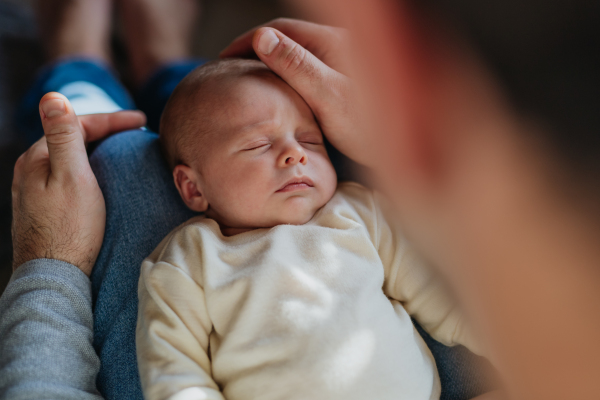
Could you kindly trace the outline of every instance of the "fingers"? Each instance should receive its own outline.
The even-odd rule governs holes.
[[[331,99],[332,90],[336,88],[336,81],[342,79],[342,75],[333,70],[300,45],[275,29],[269,28],[260,28],[255,33],[253,39],[253,47],[260,58],[266,65],[283,79],[300,94],[314,111],[318,112],[319,105]]]
[[[146,123],[146,117],[144,113],[140,111],[120,111],[120,112],[105,114],[95,114],[80,116],[79,119],[84,129],[85,136],[84,138],[86,142],[89,142],[101,139],[113,133],[143,127]]]
[[[263,27],[271,27],[276,29],[285,35],[291,38],[319,58],[323,60],[323,56],[328,50],[328,40],[338,29],[305,21],[283,18],[279,18],[254,28],[246,32],[237,38],[226,48],[220,54],[220,58],[233,57],[247,57],[254,54],[253,42],[253,38],[257,30]]]
[[[286,34],[295,37],[295,35],[290,35],[289,29],[285,29],[290,25],[289,20],[281,18],[281,19],[272,20],[265,24],[255,27],[241,35],[232,41],[232,43],[221,52],[219,56],[220,58],[235,57],[247,57],[254,54],[254,50],[252,43],[255,32],[262,27],[268,26],[277,29]],[[297,24],[305,24],[308,22],[302,21],[293,21]],[[297,36],[295,40],[299,40]]]
[[[58,178],[66,174],[72,174],[89,167],[83,135],[82,127],[69,102],[66,97],[54,91],[43,96],[40,102],[40,114],[47,144],[50,161],[51,174]]]

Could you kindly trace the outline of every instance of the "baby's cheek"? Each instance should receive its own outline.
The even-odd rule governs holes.
[[[230,192],[229,196],[234,210],[240,210],[238,216],[245,218],[255,218],[259,216],[262,208],[266,207],[267,196],[271,191],[269,186],[264,179],[260,179],[261,175],[259,172],[246,171],[237,176],[234,184],[230,186]]]
[[[337,176],[334,168],[329,159],[325,156],[320,160],[319,171],[317,172],[321,178],[322,190],[324,196],[327,197],[326,202],[333,196],[337,186]]]

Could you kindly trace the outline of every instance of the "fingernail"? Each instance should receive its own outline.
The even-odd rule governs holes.
[[[258,45],[258,51],[265,55],[270,55],[274,49],[279,43],[279,39],[273,30],[268,30],[262,34],[259,40]]]
[[[65,102],[60,99],[52,99],[44,102],[41,106],[42,110],[47,118],[52,118],[64,115],[66,113],[66,109]]]

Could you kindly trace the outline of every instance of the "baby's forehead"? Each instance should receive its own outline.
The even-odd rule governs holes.
[[[189,144],[202,147],[212,145],[216,142],[221,142],[241,136],[244,132],[244,128],[261,122],[268,114],[268,104],[275,100],[269,94],[264,85],[269,85],[269,70],[262,74],[233,74],[225,76],[221,75],[203,82],[189,97],[185,113],[181,116],[189,121],[188,126],[190,128],[186,134]]]
[[[225,108],[244,105],[249,101],[277,101],[276,97],[280,97],[282,93],[287,93],[287,89],[288,85],[272,72],[265,67],[265,69],[259,69],[232,74],[217,75],[211,79],[207,79],[196,91],[194,97],[198,103],[206,102],[207,104]]]
[[[187,98],[183,117],[188,120],[186,132],[188,146],[197,153],[226,142],[243,140],[243,136],[250,134],[258,125],[263,131],[269,129],[268,125],[279,115],[283,114],[295,121],[299,120],[312,119],[312,113],[298,94],[286,83],[263,64],[257,61],[252,61],[247,64],[228,66],[222,69],[216,69],[200,75],[198,79],[192,80],[187,88]]]
[[[192,97],[189,112],[196,114],[203,122],[212,126],[221,125],[230,127],[234,125],[253,125],[272,117],[277,111],[286,110],[291,111],[297,109],[302,100],[296,92],[268,69],[260,71],[253,71],[246,73],[219,77],[210,80],[200,87]]]

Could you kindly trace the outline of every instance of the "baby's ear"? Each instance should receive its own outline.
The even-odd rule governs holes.
[[[198,177],[194,170],[188,166],[184,165],[177,165],[173,171],[174,182],[185,204],[193,211],[202,212],[206,211],[208,207],[208,203],[206,199],[202,194],[199,184]]]

